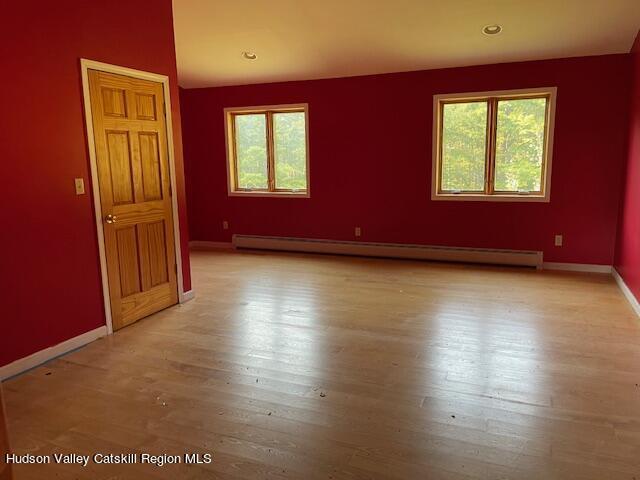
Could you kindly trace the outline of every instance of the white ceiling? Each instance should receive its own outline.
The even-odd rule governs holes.
[[[628,52],[640,25],[640,0],[173,0],[177,57],[180,85],[187,88],[337,77],[516,61]],[[503,33],[491,37],[481,33],[483,25],[502,24]],[[258,58],[252,61],[242,58],[242,51],[256,52]]]

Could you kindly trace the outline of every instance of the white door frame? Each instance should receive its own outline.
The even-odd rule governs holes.
[[[95,70],[157,82],[163,84],[164,99],[166,110],[165,116],[168,150],[168,160],[170,175],[170,181],[172,192],[172,210],[175,252],[177,268],[177,283],[179,303],[183,303],[193,297],[193,291],[185,292],[183,282],[179,221],[178,212],[174,148],[169,83],[168,76],[109,64],[90,60],[82,58],[80,61],[81,67],[83,94],[92,186],[99,251],[102,284],[107,332],[109,334],[113,333],[112,318],[106,259],[99,180],[98,176],[95,143],[89,85],[88,70]]]

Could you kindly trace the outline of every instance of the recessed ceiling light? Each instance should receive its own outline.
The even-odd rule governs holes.
[[[247,51],[246,51],[242,54],[245,59],[251,60],[255,60],[257,57],[257,55],[255,53]]]
[[[487,35],[494,35],[498,34],[502,31],[502,27],[501,26],[497,24],[492,24],[494,25],[488,25],[484,27],[483,28],[483,33]]]

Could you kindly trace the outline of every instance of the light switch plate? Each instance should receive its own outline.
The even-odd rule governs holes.
[[[74,183],[75,181],[75,189],[76,195],[81,195],[85,194],[84,178],[75,178]]]
[[[359,227],[355,227],[355,232],[354,232],[356,237],[360,237],[361,235],[361,228]]]

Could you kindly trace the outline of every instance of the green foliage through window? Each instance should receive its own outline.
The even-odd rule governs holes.
[[[240,190],[281,191],[303,192],[307,191],[307,166],[306,115],[305,111],[271,111],[267,110],[253,113],[231,112],[228,117],[232,123],[235,136],[233,140],[235,177],[236,187]]]
[[[244,189],[268,189],[268,183],[266,119],[264,114],[247,114],[245,115],[236,115],[235,120],[237,165],[238,173],[238,187]]]
[[[443,100],[440,104],[439,174],[439,191],[447,193],[494,193],[541,194],[543,190],[548,103],[551,97],[545,93],[544,96],[515,98],[488,97],[467,100]],[[486,180],[487,171],[490,175]]]
[[[538,192],[541,188],[546,108],[546,99],[542,98],[530,99],[502,100],[498,101],[496,137],[495,176],[495,190],[516,192],[521,191]]]
[[[442,164],[442,189],[448,191],[484,191],[485,175],[487,109],[487,102],[472,102],[468,103],[452,103],[443,105]]]
[[[275,152],[275,184],[277,189],[306,190],[306,151],[305,128],[305,112],[288,112],[286,113],[273,113]]]

